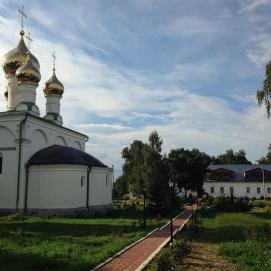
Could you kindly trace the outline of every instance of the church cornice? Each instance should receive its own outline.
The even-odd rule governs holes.
[[[23,117],[27,115],[28,117],[36,119],[43,122],[44,123],[57,127],[64,130],[72,132],[78,135],[82,136],[86,138],[86,143],[89,139],[90,138],[86,135],[71,129],[64,126],[59,125],[43,118],[30,114],[26,112],[10,111],[6,111],[8,112],[0,112],[0,118],[6,116],[23,116]]]

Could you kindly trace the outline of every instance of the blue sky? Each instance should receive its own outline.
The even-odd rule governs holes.
[[[40,61],[42,78],[38,91],[37,102],[43,115],[45,110],[45,101],[42,90],[43,84],[50,77],[52,63],[51,54],[55,49],[57,57],[57,75],[64,84],[65,92],[62,101],[62,113],[64,124],[70,128],[79,130],[90,137],[90,141],[87,145],[87,151],[120,170],[122,162],[120,152],[135,139],[146,140],[151,130],[156,129],[164,140],[164,153],[175,147],[197,148],[210,154],[215,155],[231,148],[237,151],[242,148],[246,150],[249,158],[254,161],[264,154],[271,140],[271,123],[267,119],[264,110],[257,107],[255,100],[255,92],[259,88],[264,77],[265,65],[271,58],[271,24],[270,20],[271,0],[134,0],[103,0],[53,1],[25,0],[24,5],[28,17],[25,23],[26,32],[30,31],[33,38],[32,51]],[[15,46],[18,40],[19,24],[18,7],[22,5],[22,1],[0,0],[0,51],[2,55]],[[4,96],[0,95],[0,106],[3,111],[5,105]],[[0,86],[4,88],[4,75],[1,73]]]

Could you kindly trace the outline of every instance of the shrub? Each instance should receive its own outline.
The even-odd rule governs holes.
[[[218,211],[233,212],[239,212],[250,211],[252,207],[247,199],[239,198],[238,199],[231,197],[232,198],[219,197],[220,198],[216,198],[212,206],[212,207]]]
[[[190,220],[186,227],[186,231],[190,234],[188,235],[192,235],[192,236],[198,233],[201,223],[202,225],[202,220],[201,218],[202,214],[202,210],[200,209],[195,211],[193,216]]]
[[[197,211],[201,216],[206,217],[212,217],[216,214],[216,210],[215,210],[214,206],[208,206],[207,203],[203,203],[200,208],[197,209]]]
[[[122,197],[123,200],[129,200],[129,195],[128,194],[124,194]]]
[[[164,251],[163,249],[158,257],[157,262],[157,267],[156,271],[169,271],[174,270],[174,265],[172,259],[171,254],[169,249],[165,249]]]
[[[174,242],[171,248],[171,254],[174,262],[178,264],[182,263],[185,257],[190,254],[190,253],[192,249],[190,242],[189,242],[186,240],[182,240]]]

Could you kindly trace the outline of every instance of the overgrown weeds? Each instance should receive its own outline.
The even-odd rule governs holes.
[[[158,255],[158,256],[153,264],[153,270],[160,271],[166,271],[179,270],[185,258],[186,257],[191,253],[192,247],[190,242],[184,239],[182,240],[178,240],[174,241],[172,245],[166,248],[162,249],[162,250]]]

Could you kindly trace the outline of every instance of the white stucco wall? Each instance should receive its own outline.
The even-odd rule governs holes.
[[[44,165],[40,166],[31,166],[29,173],[27,207],[29,209],[57,209],[78,208],[82,208],[86,207],[87,185],[87,172],[88,168],[86,166],[76,165]],[[97,206],[112,205],[112,174],[109,168],[92,168],[89,177],[89,206]],[[81,187],[81,180],[83,176],[83,184]]]
[[[5,209],[11,209],[15,208],[16,202],[16,192],[17,184],[16,180],[17,174],[17,164],[18,158],[14,133],[9,129],[8,129],[0,124],[0,151],[2,158],[2,172],[0,175],[0,208]]]
[[[112,203],[112,172],[107,168],[92,168],[90,173],[89,180],[89,206],[107,205],[111,205]]]
[[[204,182],[204,186],[203,187],[205,192],[209,194],[209,196],[216,197],[224,196],[229,197],[230,195],[230,187],[233,187],[234,192],[232,196],[237,197],[260,198],[264,196],[264,187],[262,182],[257,182],[233,181],[229,182],[209,181],[208,182]],[[267,191],[268,188],[271,188],[271,183],[265,183],[265,187],[266,197],[271,197],[271,193],[268,194]],[[224,189],[224,195],[219,191],[222,186]],[[211,193],[211,187],[215,188],[214,189],[214,193]],[[250,189],[250,193],[247,193],[247,187],[251,188]],[[257,193],[257,188],[260,188],[260,193]]]
[[[55,209],[78,208],[86,207],[87,175],[87,167],[80,165],[44,165],[42,166],[31,166],[30,170],[28,188],[28,196],[27,205],[29,209]],[[81,179],[83,177],[82,187],[81,185]]]

